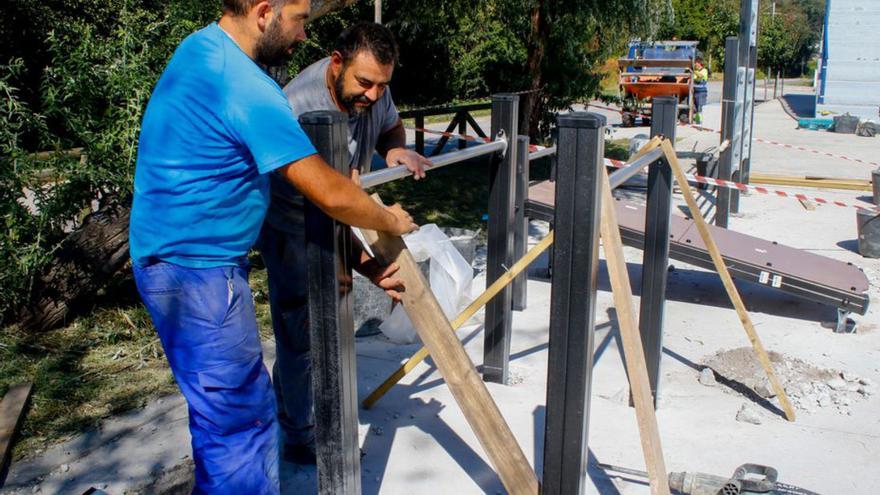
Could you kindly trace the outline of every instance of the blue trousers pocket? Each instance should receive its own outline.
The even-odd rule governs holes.
[[[206,422],[202,426],[212,432],[225,435],[260,426],[271,420],[275,412],[273,392],[268,374],[264,368],[260,357],[250,361],[230,363],[210,369],[196,372],[204,404],[192,404]]]

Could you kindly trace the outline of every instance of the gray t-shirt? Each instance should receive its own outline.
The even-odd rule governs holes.
[[[381,98],[366,111],[350,116],[348,124],[348,145],[351,158],[349,165],[353,168],[357,167],[362,174],[369,172],[376,145],[380,135],[394,127],[400,118],[393,101],[390,90],[386,89]],[[302,71],[283,88],[294,114],[299,115],[312,111],[325,110],[339,111],[327,86],[326,75],[330,61],[329,56],[314,63]],[[298,190],[278,174],[271,174],[271,200],[267,221],[275,228],[287,231],[294,229],[301,231],[303,227],[302,197]]]

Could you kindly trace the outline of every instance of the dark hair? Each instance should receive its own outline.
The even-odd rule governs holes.
[[[246,15],[253,6],[260,2],[260,0],[222,0],[222,12],[235,16],[241,16]],[[270,0],[270,4],[274,9],[284,5],[291,0]]]
[[[385,27],[379,24],[371,22],[360,22],[345,29],[339,36],[333,49],[340,53],[344,63],[350,62],[358,52],[365,50],[369,51],[381,65],[392,65],[396,63],[398,58],[398,47],[391,32]]]

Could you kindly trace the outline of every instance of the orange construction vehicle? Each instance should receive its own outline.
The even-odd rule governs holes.
[[[638,40],[632,40],[629,45],[627,56],[618,60],[620,94],[624,111],[623,116],[623,126],[628,127],[636,124],[638,118],[642,119],[642,125],[650,125],[651,99],[656,96],[677,96],[679,103],[679,120],[688,123],[693,122],[694,80],[694,65],[697,54],[697,41],[663,41],[645,42]]]

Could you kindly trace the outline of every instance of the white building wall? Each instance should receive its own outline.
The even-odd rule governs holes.
[[[817,113],[824,110],[842,114],[846,112],[877,121],[880,110],[880,0],[827,0],[822,66],[817,94]]]

